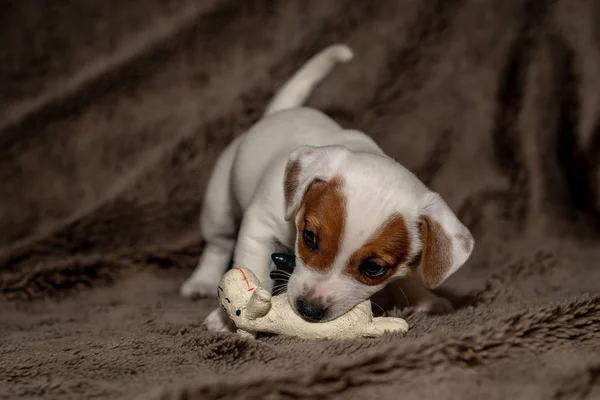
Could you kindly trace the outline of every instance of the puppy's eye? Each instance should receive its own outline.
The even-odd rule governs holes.
[[[303,229],[303,240],[307,247],[308,247],[312,250],[316,250],[318,246],[318,243],[316,235],[311,231],[307,229]]]
[[[240,316],[241,314],[241,310],[237,309],[239,310],[236,310],[236,316]]]
[[[369,259],[362,261],[359,267],[359,270],[362,275],[369,279],[375,279],[381,277],[387,271],[387,267],[381,266],[374,261]]]

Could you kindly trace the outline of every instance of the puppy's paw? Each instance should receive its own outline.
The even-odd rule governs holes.
[[[189,298],[195,298],[216,297],[217,284],[213,282],[209,282],[197,277],[191,277],[183,283],[180,289],[180,293],[182,297]]]
[[[221,308],[217,308],[210,313],[206,318],[203,323],[203,324],[209,331],[214,332],[235,332],[235,326],[226,314]]]
[[[454,311],[454,307],[450,301],[442,297],[435,296],[421,301],[417,304],[416,309],[417,311],[432,314],[446,314]]]

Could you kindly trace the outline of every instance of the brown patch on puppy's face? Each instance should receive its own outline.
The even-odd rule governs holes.
[[[410,240],[408,231],[403,217],[399,214],[394,214],[384,222],[369,240],[359,249],[352,254],[346,268],[346,273],[359,282],[370,286],[379,285],[383,283],[391,276],[395,274],[401,264],[405,263],[408,257],[410,246]],[[367,276],[361,269],[361,263],[364,267],[364,263],[372,263],[371,268],[381,267],[383,272],[377,276]]]
[[[346,210],[345,198],[342,192],[343,180],[340,176],[336,176],[328,182],[317,180],[310,186],[305,195],[300,212],[297,224],[297,255],[308,268],[315,270],[325,270],[332,265],[339,251],[345,226]]]

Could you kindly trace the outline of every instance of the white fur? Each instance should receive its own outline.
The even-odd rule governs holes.
[[[206,245],[197,268],[180,290],[184,296],[215,294],[219,280],[227,267],[232,249],[234,254],[234,267],[250,269],[257,277],[263,287],[270,288],[270,254],[282,248],[295,249],[296,237],[294,216],[303,193],[294,200],[297,206],[286,209],[283,187],[285,168],[289,160],[298,160],[302,166],[300,178],[304,190],[315,177],[325,179],[339,173],[344,179],[343,193],[345,197],[348,217],[337,257],[327,274],[312,272],[297,258],[296,270],[289,283],[290,304],[305,284],[327,293],[332,302],[328,319],[335,318],[370,296],[381,287],[368,287],[345,276],[341,271],[349,256],[363,244],[392,213],[401,212],[407,224],[411,241],[410,255],[421,252],[418,216],[426,214],[437,221],[451,234],[468,232],[439,197],[431,192],[409,171],[384,154],[374,141],[362,132],[344,129],[320,111],[300,106],[312,89],[338,62],[350,59],[352,53],[345,45],[330,46],[311,59],[278,93],[263,118],[228,146],[218,161],[207,187],[201,218],[201,229]],[[470,255],[454,243],[452,274]],[[226,319],[216,313],[206,321],[212,330],[225,329]],[[424,288],[416,290],[425,304],[435,304],[436,296]]]

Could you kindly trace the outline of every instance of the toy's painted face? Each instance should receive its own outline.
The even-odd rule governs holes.
[[[235,316],[240,316],[242,311],[242,305],[238,304],[234,304],[230,298],[224,293],[224,289],[220,286],[218,286],[218,290],[217,295],[219,299],[221,308],[232,318]],[[237,298],[232,296],[234,302]]]
[[[253,276],[249,276],[245,272],[238,268],[234,268],[226,273],[223,277],[220,284],[217,289],[217,296],[220,302],[221,307],[235,323],[236,318],[243,316],[245,310],[254,290],[257,286],[257,282],[254,282]]]

